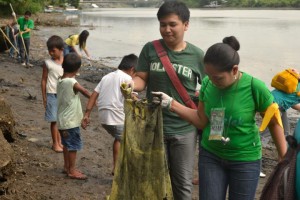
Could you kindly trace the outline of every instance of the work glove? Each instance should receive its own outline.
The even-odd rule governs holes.
[[[152,102],[156,104],[160,104],[162,108],[165,108],[170,109],[171,105],[171,103],[173,100],[173,98],[162,92],[154,92],[152,91],[153,98]]]
[[[12,16],[15,17],[16,17],[16,16],[15,12],[12,12]]]

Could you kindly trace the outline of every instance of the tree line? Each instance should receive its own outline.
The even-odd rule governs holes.
[[[24,12],[28,10],[32,12],[33,13],[42,12],[47,5],[53,5],[61,7],[65,7],[66,5],[70,5],[76,7],[76,9],[79,5],[79,0],[31,0],[0,0],[0,6],[1,14],[6,15],[11,14],[11,10],[10,5],[11,4],[15,12],[19,14],[23,14]]]
[[[223,7],[234,7],[241,8],[243,7],[248,8],[246,7],[255,8],[265,7],[272,8],[285,8],[283,7],[292,8],[299,8],[300,6],[300,0],[216,0],[217,4],[222,6]],[[211,0],[187,0],[187,1],[195,6],[198,4],[199,7],[206,6],[204,5],[209,5],[209,4],[214,1]]]
[[[11,3],[16,13],[21,14],[28,10],[29,10],[33,13],[41,12],[46,5],[52,5],[64,7],[67,4],[74,6],[78,8],[79,4],[79,0],[22,0],[0,0],[0,6],[1,14],[7,15],[11,13],[10,5]],[[300,0],[216,0],[214,2],[223,7],[240,8],[262,8],[266,7],[271,8],[300,8]],[[180,0],[186,3],[189,7],[194,8],[200,8],[206,5],[210,5],[213,0]]]

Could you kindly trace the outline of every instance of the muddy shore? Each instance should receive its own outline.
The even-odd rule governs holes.
[[[83,150],[78,152],[77,167],[89,177],[87,181],[73,180],[68,178],[62,173],[63,165],[63,154],[54,152],[51,148],[51,139],[49,125],[44,119],[44,111],[40,86],[42,71],[41,65],[48,56],[45,42],[45,38],[38,37],[38,34],[33,34],[31,42],[31,62],[34,66],[31,68],[26,68],[20,65],[17,60],[9,57],[7,51],[0,54],[0,98],[4,99],[6,103],[10,105],[15,121],[15,128],[17,133],[14,142],[9,143],[13,150],[12,162],[7,167],[1,176],[5,177],[5,181],[0,181],[0,199],[15,200],[33,199],[36,200],[44,199],[79,200],[88,200],[105,199],[106,195],[109,195],[113,178],[110,174],[112,165],[112,147],[113,139],[98,123],[97,112],[95,108],[91,115],[91,124],[87,130],[82,130],[82,137],[84,144]],[[104,66],[101,62],[93,62],[93,67],[89,67],[87,63],[82,68],[78,80],[83,86],[92,91],[103,76],[115,69]],[[36,31],[44,26],[65,26],[71,29],[78,25],[69,22],[61,21],[59,14],[39,14],[35,20],[39,20]],[[276,164],[276,153],[272,141],[268,140],[263,151],[263,170],[268,176]],[[260,179],[256,197],[259,198],[261,190],[267,178]],[[193,199],[198,199],[198,189],[195,185],[193,195]],[[293,129],[297,119],[294,114],[291,120]],[[83,108],[86,106],[87,99],[81,97]],[[7,20],[2,20],[0,24],[6,24]],[[195,177],[197,177],[196,167],[195,165]],[[195,152],[195,158],[197,158],[197,152]]]

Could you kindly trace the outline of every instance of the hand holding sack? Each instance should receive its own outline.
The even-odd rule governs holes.
[[[153,98],[152,102],[156,104],[160,104],[162,108],[166,108],[169,109],[171,108],[171,104],[173,100],[173,98],[162,92],[151,92],[153,96]]]
[[[131,81],[123,82],[120,87],[120,88],[123,95],[125,99],[130,99],[131,97],[131,93],[133,92],[134,88],[134,84],[133,80],[129,80]]]

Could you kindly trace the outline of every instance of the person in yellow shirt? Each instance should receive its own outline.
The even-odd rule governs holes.
[[[74,52],[81,57],[82,57],[82,54],[76,49],[76,45],[79,45],[79,50],[81,51],[82,49],[85,53],[88,59],[90,59],[90,55],[86,47],[86,42],[89,35],[89,32],[86,30],[84,30],[79,34],[70,35],[64,42],[65,42],[64,49],[64,56],[70,53],[70,52]]]

